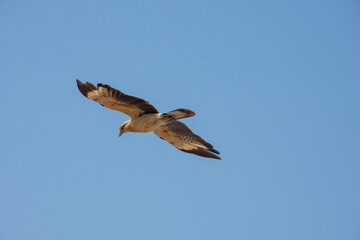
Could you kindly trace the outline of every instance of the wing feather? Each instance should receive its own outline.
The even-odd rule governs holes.
[[[213,153],[220,154],[217,150],[215,150],[211,144],[207,142],[199,136],[195,134],[183,123],[179,121],[174,120],[163,126],[153,132],[162,139],[167,141],[174,146],[180,150],[186,152],[195,154],[200,156],[217,159],[221,160],[221,158]]]
[[[96,87],[92,84],[88,82],[84,83],[76,79],[79,91],[86,97],[97,102],[103,106],[115,110],[122,112],[126,114],[132,118],[142,116],[140,115],[151,113],[158,113],[157,109],[152,105],[148,102],[140,98],[135,97],[127,95],[116,89],[111,87],[108,85],[104,85],[100,83]]]

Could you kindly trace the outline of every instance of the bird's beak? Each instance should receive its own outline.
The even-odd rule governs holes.
[[[123,133],[121,130],[119,130],[118,137],[120,137]]]

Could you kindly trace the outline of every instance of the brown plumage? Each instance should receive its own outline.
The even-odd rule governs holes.
[[[80,91],[84,96],[95,101],[108,108],[122,112],[126,114],[132,118],[134,117],[138,117],[141,115],[151,113],[158,113],[157,109],[152,105],[146,101],[142,99],[124,94],[118,90],[110,87],[109,85],[104,85],[100,83],[96,87],[92,84],[88,82],[83,84],[81,81],[77,80],[77,84]]]
[[[154,130],[154,133],[162,139],[167,141],[174,146],[180,150],[186,152],[195,154],[200,156],[218,159],[222,159],[213,153],[219,154],[219,152],[214,149],[212,145],[204,140],[199,136],[193,133],[185,124],[175,120]]]
[[[99,83],[96,87],[89,82],[83,83],[77,79],[77,84],[78,88],[83,95],[88,98],[91,99],[108,108],[122,112],[128,115],[131,119],[123,123],[120,127],[119,132],[119,136],[126,132],[148,132],[153,131],[156,135],[165,140],[180,150],[186,152],[195,154],[204,157],[212,158],[221,160],[221,158],[213,153],[219,154],[219,152],[213,148],[211,144],[207,142],[199,136],[195,134],[184,124],[176,120],[182,118],[191,117],[195,115],[193,111],[181,108],[165,113],[159,113],[155,107],[148,102],[142,99],[124,94],[118,90],[113,88],[108,85],[104,85]]]

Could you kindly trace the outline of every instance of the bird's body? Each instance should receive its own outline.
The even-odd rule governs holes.
[[[167,120],[165,120],[162,113],[150,113],[152,114],[147,114],[128,120],[126,126],[127,132],[140,132],[145,133],[153,131],[157,129],[161,126],[165,124],[167,124]]]
[[[89,82],[83,83],[77,79],[77,84],[80,91],[84,96],[95,101],[108,108],[122,112],[131,117],[132,118],[122,124],[119,129],[119,136],[127,132],[139,132],[144,133],[153,131],[157,136],[173,145],[180,150],[186,152],[209,158],[222,159],[213,153],[219,154],[219,152],[213,148],[213,146],[194,133],[184,124],[178,121],[177,119],[191,117],[195,115],[193,111],[181,108],[165,113],[159,113],[157,109],[145,100],[135,97],[127,95],[107,85],[99,84],[96,87]]]

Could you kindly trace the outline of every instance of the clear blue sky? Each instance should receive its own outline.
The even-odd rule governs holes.
[[[60,1],[19,1],[1,0],[0,5],[0,72],[1,88],[0,147],[0,240],[154,239],[161,240],[214,240],[223,239],[268,240],[305,240],[360,239],[360,1],[286,1],[88,1],[82,0]],[[128,94],[146,99],[163,112],[181,107],[193,110],[198,115],[182,121],[221,152],[222,161],[203,158],[179,151],[152,133],[143,134],[129,133],[117,138],[118,127],[129,118],[121,113],[107,109],[81,95],[76,86],[75,78],[85,81],[108,84]]]

